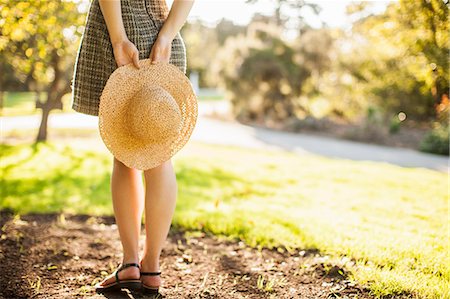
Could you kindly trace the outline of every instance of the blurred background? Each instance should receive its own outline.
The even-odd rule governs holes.
[[[373,296],[415,296],[419,298],[448,298],[449,286],[448,226],[449,82],[449,39],[448,0],[358,1],[244,0],[197,0],[181,33],[187,48],[187,73],[198,95],[199,119],[190,141],[174,159],[180,190],[173,229],[200,231],[237,238],[253,247],[312,249],[331,256],[351,258],[342,267],[357,284],[366,286]],[[1,195],[0,208],[17,214],[46,213],[112,215],[109,186],[112,157],[102,143],[97,128],[99,118],[74,112],[71,108],[71,83],[76,55],[83,32],[90,1],[0,0],[1,15],[0,26]]]
[[[445,1],[367,2],[334,1],[312,2],[280,0],[274,1],[200,1],[196,2],[188,21],[182,30],[188,53],[188,75],[196,86],[201,101],[206,100],[221,108],[219,113],[244,123],[297,132],[313,132],[352,140],[405,147],[444,155],[448,154],[447,122],[448,108],[448,37],[447,6]],[[70,83],[75,58],[90,1],[82,0],[73,2],[13,1],[2,8],[0,107],[4,116],[45,112],[38,139],[46,139],[47,112],[70,112]]]

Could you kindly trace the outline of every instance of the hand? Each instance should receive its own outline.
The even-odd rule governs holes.
[[[133,63],[134,66],[139,69],[140,68],[138,63],[139,57],[139,52],[135,45],[130,41],[127,39],[117,42],[113,43],[113,49],[114,57],[118,67],[131,63]]]
[[[169,63],[170,58],[171,54],[171,50],[172,40],[162,35],[159,35],[153,45],[151,50],[150,57],[151,63],[154,64],[161,62]]]

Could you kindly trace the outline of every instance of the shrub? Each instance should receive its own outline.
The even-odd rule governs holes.
[[[278,27],[268,24],[256,23],[249,27],[247,34],[227,39],[225,46],[220,52],[215,66],[216,72],[226,90],[231,101],[234,115],[241,120],[247,120],[283,122],[296,116],[301,112],[308,115],[307,106],[301,101],[302,89],[314,70],[317,72],[327,60],[318,54],[312,57],[310,46],[312,41],[299,44],[295,42],[290,42],[282,38]],[[305,34],[303,39],[312,38],[310,34]]]
[[[437,125],[425,135],[420,145],[420,150],[426,152],[444,155],[449,155],[449,128],[448,124],[446,125],[441,125]]]

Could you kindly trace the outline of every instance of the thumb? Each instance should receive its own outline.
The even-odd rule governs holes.
[[[133,57],[132,58],[134,66],[139,69],[140,68],[139,64],[138,60],[139,62],[139,53],[140,52],[136,51],[133,53]]]

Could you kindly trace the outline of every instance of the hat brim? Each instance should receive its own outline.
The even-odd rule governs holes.
[[[173,156],[187,143],[194,129],[198,115],[197,100],[189,79],[174,65],[166,63],[151,64],[150,59],[144,59],[139,61],[140,70],[130,64],[117,68],[110,76],[102,92],[99,108],[99,129],[101,137],[109,151],[120,161],[129,167],[142,170],[153,168],[168,160]],[[166,138],[157,143],[144,143],[131,135],[126,123],[126,109],[131,97],[141,88],[143,84],[154,84],[163,88],[174,98],[180,108],[181,118],[181,124],[180,133],[176,136]]]

